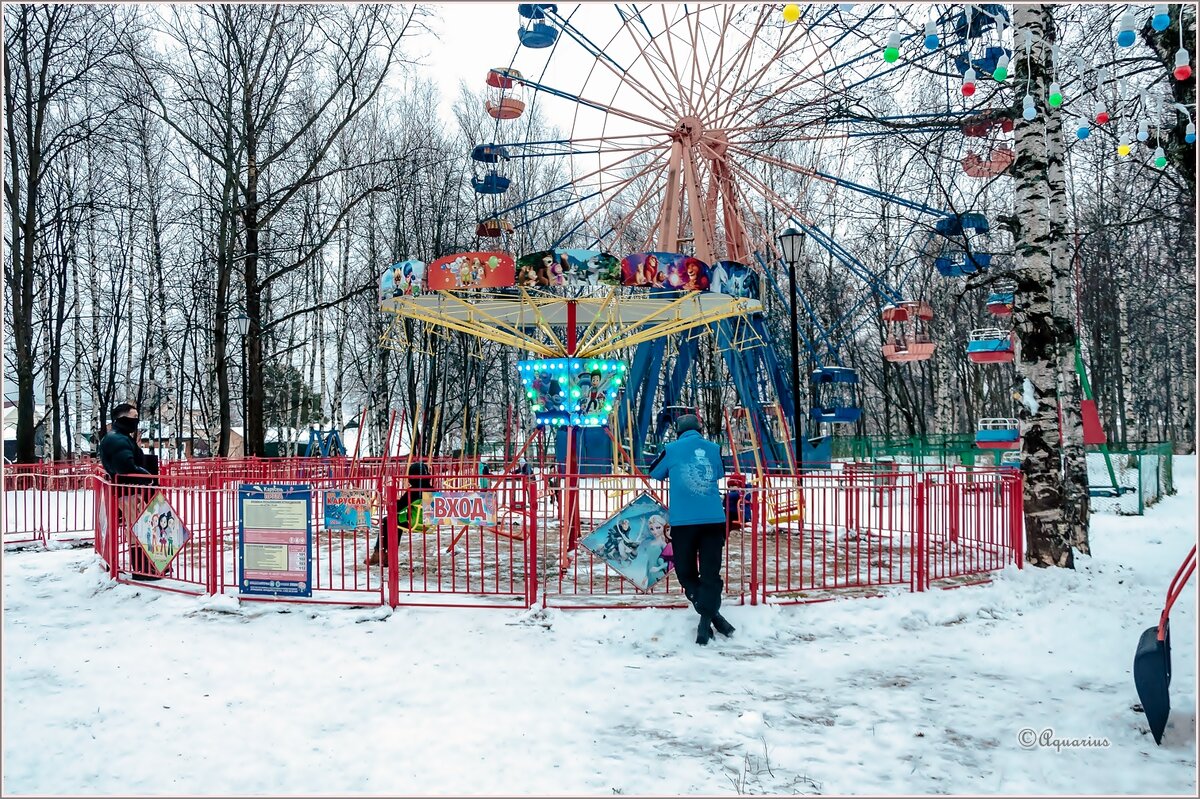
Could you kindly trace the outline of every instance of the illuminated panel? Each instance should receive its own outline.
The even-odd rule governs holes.
[[[614,360],[579,358],[552,358],[518,361],[518,368],[526,398],[539,426],[570,426],[599,427],[607,424],[619,392],[625,381],[627,366],[622,362]]]

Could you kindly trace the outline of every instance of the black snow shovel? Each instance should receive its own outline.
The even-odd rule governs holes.
[[[1135,685],[1150,729],[1156,743],[1160,745],[1170,711],[1169,689],[1171,674],[1169,616],[1171,608],[1197,567],[1197,548],[1194,544],[1178,570],[1168,589],[1166,602],[1158,624],[1145,630],[1139,640],[1135,654],[1133,670]]]

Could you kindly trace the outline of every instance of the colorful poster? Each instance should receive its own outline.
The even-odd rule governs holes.
[[[540,251],[521,256],[516,262],[517,285],[526,288],[552,288],[567,286],[572,265],[566,257],[559,258],[553,251]]]
[[[405,296],[420,296],[425,269],[424,263],[418,260],[407,260],[395,264],[387,268],[381,276],[379,281],[380,301]]]
[[[371,527],[372,511],[377,509],[378,499],[376,492],[363,490],[325,490],[323,494],[324,526],[326,530],[353,530]]]
[[[666,509],[648,494],[642,494],[581,540],[583,546],[608,563],[610,567],[642,590],[648,590],[663,578],[672,569],[670,528]]]
[[[239,582],[241,593],[310,597],[312,593],[312,538],[311,515],[312,491],[307,485],[242,485],[239,489]]]
[[[624,285],[633,287],[662,288],[684,291],[709,291],[711,282],[709,266],[697,258],[676,253],[651,252],[632,254],[621,260],[622,278]]]
[[[611,254],[593,250],[565,249],[555,251],[558,259],[565,262],[570,268],[566,270],[569,281],[579,284],[590,285],[602,284],[607,285],[622,285],[621,261]]]
[[[133,526],[133,534],[159,575],[163,574],[171,562],[190,538],[190,533],[184,526],[176,513],[162,493],[158,493],[151,500]]]
[[[526,288],[549,288],[603,284],[610,285],[621,285],[621,263],[615,256],[595,250],[566,249],[540,251],[524,255],[516,260],[516,285]]]
[[[745,264],[734,261],[720,261],[713,265],[711,272],[712,291],[731,296],[756,300],[760,298],[760,283],[758,273]]]
[[[424,508],[426,523],[479,526],[494,526],[497,522],[496,494],[491,492],[433,492],[430,502]]]
[[[617,360],[562,358],[558,359],[541,359],[518,362],[518,368],[530,407],[534,414],[538,425],[604,426],[608,422],[619,392],[624,384],[627,368],[625,364]]]
[[[515,266],[512,256],[502,252],[467,252],[443,257],[430,264],[427,270],[427,288],[432,291],[511,287],[515,285]]]

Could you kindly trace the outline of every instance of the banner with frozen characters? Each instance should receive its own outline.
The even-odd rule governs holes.
[[[716,262],[712,267],[710,273],[712,291],[731,296],[755,300],[760,299],[760,289],[759,274],[747,265],[736,261],[724,260]]]
[[[159,574],[163,574],[170,563],[190,538],[190,534],[163,494],[158,493],[152,499],[133,526],[133,534]]]
[[[431,263],[427,270],[427,286],[430,291],[512,287],[515,282],[515,268],[512,256],[502,252],[468,252],[446,256]]]
[[[425,272],[425,264],[418,260],[406,260],[388,267],[381,275],[379,281],[379,297],[381,301],[404,296],[420,296]]]
[[[581,540],[583,546],[608,563],[611,568],[642,590],[648,590],[661,580],[673,566],[668,514],[663,505],[644,492]]]
[[[629,254],[621,261],[622,281],[626,287],[662,288],[681,291],[709,291],[711,287],[711,277],[708,265],[699,259],[677,253],[655,252]]]

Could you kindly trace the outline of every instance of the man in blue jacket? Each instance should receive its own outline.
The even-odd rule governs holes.
[[[720,574],[726,527],[726,515],[718,483],[725,474],[719,446],[701,436],[699,419],[693,414],[685,414],[675,421],[677,439],[665,445],[650,467],[649,474],[654,479],[669,479],[669,516],[676,574],[685,594],[701,617],[697,635],[697,644],[706,645],[713,635],[713,627],[724,636],[731,636],[735,628],[719,614],[723,583]]]

